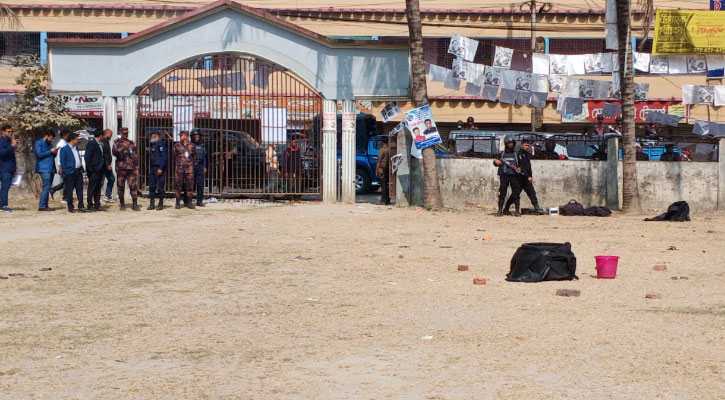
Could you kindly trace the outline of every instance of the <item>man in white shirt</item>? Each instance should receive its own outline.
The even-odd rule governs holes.
[[[64,188],[62,169],[60,165],[60,150],[64,147],[68,145],[67,140],[69,134],[69,130],[62,130],[60,133],[60,138],[55,147],[59,150],[57,150],[55,159],[57,172],[61,178],[60,183],[52,187],[50,193],[52,199],[54,197],[54,193]],[[65,196],[61,202],[66,203]]]
[[[77,146],[79,139],[77,133],[70,133],[67,140],[69,145],[63,147],[60,151],[60,162],[63,173],[64,185],[64,196],[67,202],[68,212],[75,213],[73,202],[73,191],[75,190],[78,201],[78,212],[86,212],[83,201],[83,167],[80,154]]]

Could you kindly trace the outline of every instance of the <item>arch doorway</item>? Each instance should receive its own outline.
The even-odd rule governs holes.
[[[149,172],[148,147],[151,132],[158,129],[170,149],[182,130],[200,129],[207,152],[207,172],[204,178],[205,193],[218,196],[263,195],[267,196],[321,194],[321,136],[317,127],[323,106],[322,95],[290,71],[279,65],[252,56],[239,54],[215,54],[197,57],[179,64],[152,81],[138,92],[138,133],[141,187],[146,187]],[[167,170],[166,191],[172,191],[174,186],[174,157],[170,150]],[[297,139],[298,155],[285,159],[284,151],[292,139]]]

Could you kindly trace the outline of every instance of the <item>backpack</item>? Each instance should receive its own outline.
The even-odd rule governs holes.
[[[612,212],[611,211],[608,207],[604,206],[593,206],[585,209],[585,215],[589,216],[604,217],[608,217],[610,216]]]
[[[689,204],[685,201],[679,201],[671,204],[668,208],[666,213],[657,216],[652,218],[646,218],[645,221],[673,221],[677,222],[690,221],[689,212]]]
[[[576,258],[571,250],[571,246],[568,242],[563,244],[555,243],[526,243],[518,248],[511,260],[510,271],[507,275],[506,281],[521,282],[535,282],[557,280],[566,280],[579,279],[575,274],[576,270]]]
[[[565,216],[585,216],[585,210],[582,204],[578,203],[576,200],[572,199],[565,205],[560,207],[560,213]]]

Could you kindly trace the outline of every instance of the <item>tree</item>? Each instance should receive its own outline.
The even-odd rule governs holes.
[[[623,196],[622,211],[626,213],[640,212],[641,208],[637,184],[636,161],[636,151],[634,90],[631,37],[631,0],[615,0],[617,9],[618,48],[621,79],[622,118],[623,130],[622,134],[623,162],[623,183],[622,192]]]
[[[17,15],[9,6],[3,3],[0,3],[0,26],[6,30],[15,30],[21,24]]]
[[[411,66],[411,86],[413,105],[417,108],[428,104],[427,89],[423,52],[423,42],[419,0],[406,0],[406,14],[408,22]],[[441,195],[436,163],[436,156],[433,147],[428,147],[422,150],[423,156],[424,190],[424,206],[429,209],[439,209],[443,207],[443,203]]]
[[[55,96],[50,96],[47,87],[48,68],[39,64],[38,57],[21,56],[13,60],[13,66],[22,68],[20,75],[16,79],[16,83],[23,86],[24,91],[16,95],[11,103],[5,107],[0,115],[0,123],[10,123],[16,131],[19,141],[17,153],[19,159],[18,172],[27,177],[33,176],[34,168],[34,153],[32,149],[33,141],[42,136],[43,131],[48,128],[55,129],[63,128],[68,129],[75,129],[81,126],[82,121],[71,114],[68,110],[64,108],[62,98]],[[37,189],[32,184],[30,189]],[[26,178],[25,183],[30,181]]]

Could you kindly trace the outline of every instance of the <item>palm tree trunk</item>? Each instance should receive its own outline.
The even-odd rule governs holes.
[[[406,0],[406,14],[408,22],[411,66],[411,92],[414,107],[420,107],[428,104],[427,89],[424,64],[422,28],[420,14],[419,0]],[[428,147],[422,150],[423,156],[424,190],[424,206],[429,209],[439,209],[443,207],[443,203],[441,195],[436,163],[436,157],[433,147]]]
[[[641,208],[638,190],[636,168],[636,152],[634,90],[630,20],[631,0],[616,0],[619,53],[619,59],[621,79],[622,119],[623,176],[623,183],[622,192],[623,196],[622,211],[626,213],[632,213],[641,212]],[[615,154],[609,156],[619,156]]]

